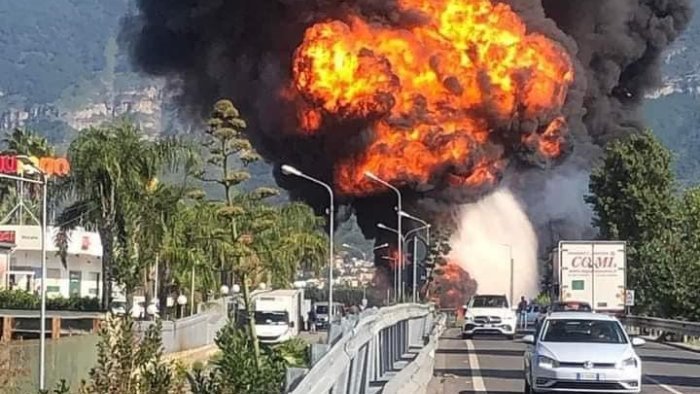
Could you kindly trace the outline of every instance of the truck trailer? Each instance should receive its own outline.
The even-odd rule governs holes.
[[[562,302],[587,302],[595,312],[614,314],[622,314],[625,309],[626,277],[626,243],[622,241],[560,241],[558,247],[553,253],[553,269],[555,296]]]

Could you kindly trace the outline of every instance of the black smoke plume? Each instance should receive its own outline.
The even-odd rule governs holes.
[[[362,139],[331,138],[326,134],[301,138],[294,130],[294,108],[286,103],[280,93],[290,78],[292,54],[301,41],[305,29],[316,22],[343,18],[350,13],[361,14],[365,19],[395,24],[414,23],[410,15],[402,14],[391,0],[137,0],[137,11],[123,20],[122,42],[129,46],[133,60],[138,69],[148,74],[167,78],[180,92],[180,105],[199,117],[207,112],[215,100],[224,97],[233,99],[248,121],[250,137],[266,159],[275,164],[277,182],[289,191],[293,198],[302,198],[321,210],[327,202],[324,191],[309,183],[279,175],[279,164],[288,163],[327,181],[331,182],[333,161],[362,146]],[[529,30],[544,33],[564,46],[575,62],[576,81],[569,91],[565,108],[573,150],[559,166],[534,169],[523,164],[512,164],[505,176],[507,182],[525,202],[531,218],[542,232],[551,232],[552,221],[559,220],[543,213],[552,205],[552,196],[541,196],[550,181],[572,179],[571,174],[587,174],[602,144],[643,128],[637,112],[644,94],[659,82],[659,55],[686,27],[692,14],[689,0],[506,0],[526,20]],[[352,207],[367,238],[377,238],[376,223],[381,220],[392,227],[396,216],[391,214],[395,199],[391,194],[341,201]],[[448,207],[469,201],[475,196],[449,192],[449,188],[441,193],[430,207]],[[426,195],[418,188],[406,188],[405,205],[416,206]]]

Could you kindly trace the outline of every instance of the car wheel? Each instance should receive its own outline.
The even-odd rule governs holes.
[[[472,337],[472,335],[471,334],[463,333],[462,334],[462,339],[471,339]]]
[[[515,336],[513,335],[508,335],[505,337],[509,340],[514,340]]]
[[[528,379],[525,379],[524,388],[524,394],[533,394],[534,392],[531,387],[527,380]]]

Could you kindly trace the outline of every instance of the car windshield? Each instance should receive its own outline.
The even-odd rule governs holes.
[[[255,311],[255,320],[256,324],[267,325],[278,325],[287,324],[289,320],[287,312],[271,312]]]
[[[324,305],[317,305],[315,309],[317,314],[328,314],[328,306]]]
[[[505,296],[475,296],[472,300],[472,308],[507,308],[508,304],[507,300]]]
[[[591,312],[592,310],[589,304],[583,303],[568,302],[566,303],[558,303],[553,305],[551,309],[552,312],[577,311],[586,312]]]
[[[543,342],[589,343],[625,344],[627,341],[621,326],[615,321],[601,320],[553,319],[548,321],[542,339]]]

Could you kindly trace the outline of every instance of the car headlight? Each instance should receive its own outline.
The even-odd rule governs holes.
[[[636,368],[638,365],[637,359],[635,357],[631,357],[622,361],[620,364],[622,368]]]
[[[505,316],[504,320],[510,321],[515,320],[516,317],[513,315],[508,315],[510,316]]]
[[[551,368],[557,368],[559,365],[558,361],[552,358],[545,356],[539,356],[538,359],[538,364],[540,367]]]
[[[474,316],[472,315],[465,315],[465,320],[468,321],[472,321],[474,320]]]

